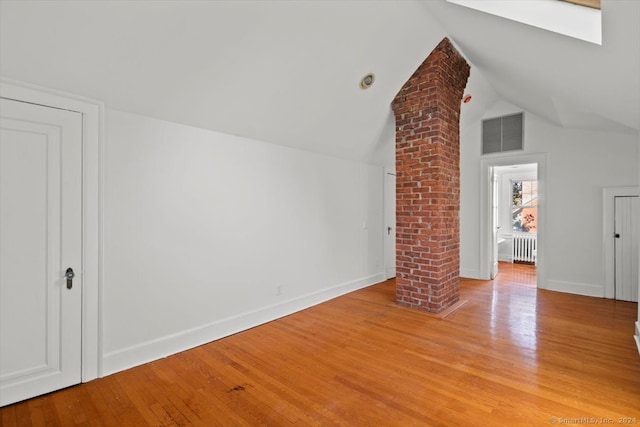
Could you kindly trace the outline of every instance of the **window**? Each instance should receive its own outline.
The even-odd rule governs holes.
[[[601,8],[601,0],[561,0],[570,3],[576,4],[582,6],[588,7],[600,10]]]
[[[512,231],[535,233],[537,232],[537,207],[538,201],[537,184],[537,180],[512,180],[512,202],[511,206],[512,222]]]
[[[448,2],[479,11],[575,38],[600,45],[602,44],[602,24],[600,2],[596,0],[539,1],[471,0],[447,0]],[[579,6],[570,3],[577,3]]]

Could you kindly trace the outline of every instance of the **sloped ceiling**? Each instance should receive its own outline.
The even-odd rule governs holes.
[[[436,0],[412,1],[65,1],[4,1],[0,2],[0,76],[73,93],[104,101],[107,107],[218,131],[355,159],[365,159],[387,133],[391,100],[406,80],[443,37],[449,36],[491,88],[482,91],[482,97],[500,97],[562,125],[630,132],[640,130],[640,1],[603,0],[603,47]],[[359,88],[360,78],[371,71],[377,76],[374,86],[366,91]]]
[[[376,143],[388,118],[391,100],[405,81],[446,34],[419,2],[365,1],[144,1],[47,1],[41,2],[1,1],[0,6],[0,72],[2,76],[103,100],[107,107],[228,133],[350,158],[364,158]],[[376,75],[375,85],[366,91],[359,88],[360,79],[371,71]]]
[[[468,59],[485,77],[500,96],[561,126],[630,133],[640,130],[640,2],[635,0],[602,0],[602,45],[594,44],[443,1],[425,1],[424,5],[438,20]]]

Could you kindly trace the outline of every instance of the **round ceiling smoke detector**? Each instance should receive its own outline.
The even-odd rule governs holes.
[[[372,86],[375,80],[375,76],[373,73],[369,73],[362,78],[360,82],[360,88],[363,89],[367,89]]]

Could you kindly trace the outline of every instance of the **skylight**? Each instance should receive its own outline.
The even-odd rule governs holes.
[[[601,9],[601,0],[559,0],[580,5],[597,9]]]
[[[571,2],[554,0],[523,0],[515,1],[493,0],[447,0],[448,2],[533,26],[596,44],[602,44],[601,17],[601,10],[595,6],[596,0],[575,0]],[[594,4],[594,6],[586,7],[573,3],[576,2]]]

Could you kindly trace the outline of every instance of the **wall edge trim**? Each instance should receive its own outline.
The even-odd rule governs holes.
[[[461,268],[459,274],[461,278],[476,279],[481,280],[481,277],[479,269],[478,269]]]
[[[209,343],[294,313],[354,291],[384,281],[384,272],[374,274],[344,283],[250,311],[218,320],[204,325],[121,349],[103,355],[103,376],[109,375]]]
[[[604,298],[605,296],[605,290],[603,285],[573,282],[556,280],[548,280],[545,287],[543,289],[586,296]]]

